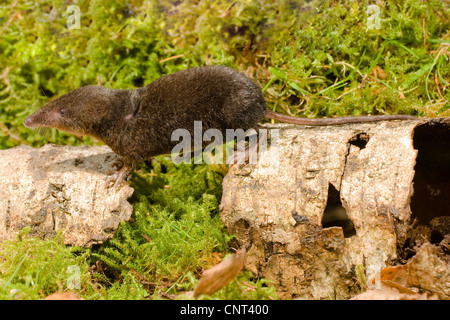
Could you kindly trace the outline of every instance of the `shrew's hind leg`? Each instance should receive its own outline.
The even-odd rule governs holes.
[[[258,130],[255,130],[248,133],[246,137],[241,137],[236,142],[235,148],[231,156],[227,160],[227,164],[231,165],[235,164],[239,167],[245,163],[249,163],[252,168],[257,161],[257,154],[258,148],[261,142],[261,138]]]

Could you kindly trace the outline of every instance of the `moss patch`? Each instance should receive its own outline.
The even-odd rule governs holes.
[[[0,4],[0,149],[23,144],[39,147],[46,143],[78,145],[99,143],[88,137],[80,137],[49,129],[45,135],[22,127],[24,118],[52,99],[83,85],[99,84],[112,88],[132,88],[144,86],[163,75],[194,66],[224,64],[244,72],[260,84],[271,109],[301,117],[311,117],[400,113],[424,116],[449,116],[450,84],[449,42],[450,10],[447,2],[438,0],[424,1],[377,1],[377,8],[368,9],[369,1],[280,1],[172,1],[112,0],[106,6],[100,1],[79,0],[77,4],[81,11],[80,29],[68,29],[67,4],[64,0],[32,2],[7,0]],[[220,220],[218,212],[222,189],[220,183],[227,169],[220,166],[192,165],[174,165],[166,158],[160,156],[153,166],[143,165],[133,175],[132,184],[136,191],[131,201],[135,209],[132,222],[122,223],[114,239],[90,250],[64,247],[59,237],[44,241],[28,238],[25,231],[21,240],[0,244],[0,299],[38,299],[58,290],[68,290],[68,270],[81,272],[80,289],[74,289],[82,297],[93,299],[181,298],[185,292],[194,288],[202,270],[220,261],[232,249],[231,240]],[[246,272],[212,298],[274,298],[270,285]]]

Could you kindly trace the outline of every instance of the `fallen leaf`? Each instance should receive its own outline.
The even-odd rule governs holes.
[[[367,283],[369,289],[376,289],[380,290],[391,289],[395,289],[398,293],[412,295],[424,290],[436,295],[441,299],[448,299],[449,296],[448,289],[450,281],[450,269],[445,259],[445,254],[440,247],[427,242],[420,246],[416,254],[404,265],[385,268],[378,273],[370,277]]]
[[[375,78],[382,79],[380,80],[386,79],[387,75],[385,71],[381,68],[378,66],[376,66],[372,69],[371,73]]]
[[[232,280],[239,274],[243,267],[245,256],[245,249],[241,249],[236,252],[223,261],[211,268],[203,272],[203,274],[196,287],[194,293],[194,297],[198,297],[200,294],[212,294],[226,285]]]
[[[407,277],[408,265],[399,265],[401,266],[388,267],[381,270],[380,275],[380,280],[397,282],[398,283],[402,285],[406,284]]]
[[[54,293],[46,297],[45,300],[84,300],[84,299],[79,297],[75,294],[71,292],[66,292],[62,293],[58,292],[56,293]]]
[[[381,280],[381,284],[383,288],[386,288],[397,289],[399,293],[410,294],[414,294],[418,293],[408,288],[393,281],[389,280]]]
[[[370,289],[397,289],[399,293],[410,294],[416,294],[416,292],[411,290],[406,287],[408,274],[408,264],[404,265],[391,267],[387,267],[380,271],[380,273],[376,274],[369,279],[368,284]]]
[[[407,275],[408,265],[400,265],[402,266],[387,267],[380,271],[380,273],[376,274],[369,279],[368,284],[372,287],[377,285],[377,282],[384,282],[388,281],[397,283],[399,285],[404,286],[406,283],[407,279]]]
[[[420,294],[414,293],[410,294],[404,293],[399,292],[396,288],[385,288],[381,289],[369,290],[363,293],[357,295],[350,300],[437,300],[439,299],[436,294],[430,295],[426,293]]]

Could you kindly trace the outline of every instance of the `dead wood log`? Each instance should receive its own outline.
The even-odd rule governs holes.
[[[102,178],[106,176],[109,169],[116,156],[108,147],[78,147],[47,145],[39,149],[23,146],[0,151],[1,166],[0,167],[0,241],[17,239],[18,232],[29,225],[30,235],[40,237],[44,239],[52,237],[60,230],[66,244],[89,247],[94,244],[100,243],[113,236],[120,222],[130,218],[132,211],[132,206],[126,201],[134,191],[128,184],[124,184],[118,189],[104,187]]]
[[[355,273],[356,265],[364,266],[368,277],[408,256],[403,247],[411,241],[411,226],[419,224],[425,225],[435,217],[450,214],[450,131],[449,118],[437,120],[397,121],[324,127],[312,127],[281,124],[264,126],[270,131],[278,130],[276,143],[270,141],[268,149],[259,153],[259,162],[255,165],[232,166],[224,180],[221,207],[222,219],[230,232],[236,234],[239,242],[247,251],[246,268],[273,281],[281,298],[331,299],[348,299],[360,290]]]

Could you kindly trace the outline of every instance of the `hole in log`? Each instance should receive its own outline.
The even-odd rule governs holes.
[[[430,241],[433,244],[439,244],[444,238],[444,237],[441,232],[440,232],[436,230],[432,230],[431,232]]]
[[[415,172],[413,183],[414,193],[411,199],[411,204],[412,220],[417,219],[420,225],[428,225],[430,221],[439,216],[450,216],[450,124],[444,122],[440,123],[432,122],[415,127],[413,139],[414,148],[419,151],[416,159]]]
[[[324,211],[322,219],[322,228],[337,227],[335,226],[343,228],[344,237],[347,238],[357,234],[353,223],[348,217],[345,209],[342,205],[340,198],[340,192],[331,184],[329,183],[327,204]]]
[[[350,139],[349,142],[351,144],[358,147],[360,149],[364,149],[366,146],[370,138],[368,134],[366,133],[360,133]]]
[[[413,138],[413,145],[417,152],[416,163],[414,169],[413,188],[414,192],[411,198],[410,206],[411,210],[411,224],[407,233],[407,237],[401,248],[400,254],[404,259],[408,259],[416,254],[416,248],[425,242],[430,242],[436,245],[440,245],[442,249],[446,252],[446,239],[450,233],[450,121],[438,119],[418,126],[414,129]]]
[[[234,233],[234,234],[238,235],[239,241],[240,242],[245,245],[246,250],[248,251],[252,245],[253,237],[253,229],[251,223],[247,220],[243,218],[242,218],[235,222],[234,224],[230,230],[230,232]]]

